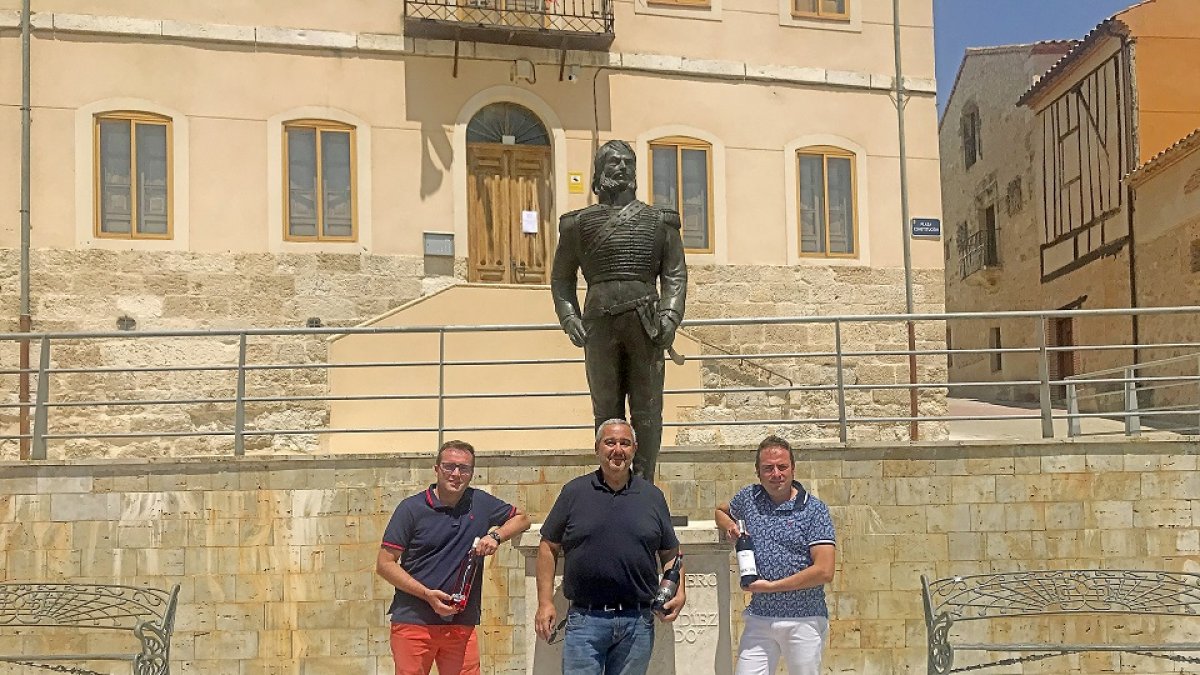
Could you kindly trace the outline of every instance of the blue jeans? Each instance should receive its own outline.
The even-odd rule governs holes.
[[[654,642],[654,618],[651,609],[633,609],[617,611],[585,610],[572,607],[568,612],[563,652],[563,675],[646,675]]]

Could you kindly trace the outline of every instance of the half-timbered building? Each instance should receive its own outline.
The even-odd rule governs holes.
[[[948,217],[978,205],[978,192],[955,188],[956,158],[964,155],[966,142],[982,146],[989,170],[1000,175],[1027,175],[1022,191],[993,180],[996,203],[1004,202],[1010,223],[983,225],[984,232],[1000,232],[999,255],[969,257],[970,242],[947,247],[947,308],[961,310],[1126,308],[1140,306],[1138,231],[1143,218],[1127,175],[1200,125],[1200,6],[1192,0],[1145,0],[1105,20],[1042,71],[1028,75],[1019,94],[1010,98],[997,83],[1011,81],[1007,70],[968,70],[966,60],[955,93],[963,86],[962,77],[977,80],[971,89],[992,93],[973,101],[951,99],[942,122],[944,209]],[[1096,344],[1134,344],[1146,342],[1137,318],[1052,319],[1043,329],[1027,321],[1018,326],[996,321],[950,326],[953,348],[1035,347],[1042,338],[1051,347]],[[1037,379],[1035,360],[1006,353],[983,364],[968,357],[950,360],[951,381],[1008,381]],[[1132,350],[1085,350],[1056,352],[1049,365],[1053,379],[1133,363],[1139,356]],[[970,134],[948,134],[947,126],[975,114],[985,122]],[[1029,398],[1033,388],[999,387],[990,392],[1000,397]],[[1029,202],[1026,218],[1012,219],[1016,193]],[[988,117],[1006,120],[1005,124],[987,124]]]

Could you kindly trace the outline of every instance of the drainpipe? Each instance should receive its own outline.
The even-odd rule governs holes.
[[[906,313],[912,315],[914,310],[908,189],[905,116],[906,92],[903,82],[901,51],[900,0],[893,0],[893,14],[895,69],[895,102],[898,113],[901,213],[902,217],[902,233],[905,285]],[[914,386],[917,382],[915,344],[915,325],[911,319],[906,322],[909,370],[909,383]],[[910,400],[910,419],[909,428],[910,440],[919,440],[919,427],[916,421],[918,410],[918,392],[915,386],[909,388]]]
[[[1122,50],[1126,56],[1124,60],[1126,97],[1129,121],[1127,134],[1129,141],[1130,164],[1135,168],[1140,162],[1140,149],[1137,140],[1138,118],[1138,109],[1134,79],[1136,75],[1134,64],[1135,54],[1133,41],[1127,36],[1122,36]],[[1134,309],[1139,307],[1136,270],[1135,190],[1126,180],[1126,203],[1129,256],[1129,279],[1130,307]],[[1131,342],[1134,347],[1132,356],[1134,365],[1140,364],[1140,324],[1139,317],[1135,312],[1131,317]]]
[[[31,73],[30,65],[31,15],[30,0],[23,0],[21,12],[22,93],[21,116],[21,174],[20,219],[21,246],[20,251],[20,299],[19,332],[28,333],[31,329],[30,302],[30,153],[31,147],[30,130],[31,124],[30,103]],[[19,402],[23,404],[19,411],[20,453],[21,459],[30,459],[30,420],[28,404],[30,400],[30,344],[27,339],[20,341],[19,348]]]

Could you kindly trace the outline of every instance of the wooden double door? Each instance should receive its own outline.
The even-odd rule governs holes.
[[[468,278],[470,282],[528,284],[548,284],[551,254],[555,238],[551,177],[551,154],[549,146],[472,143],[467,148],[468,178]]]

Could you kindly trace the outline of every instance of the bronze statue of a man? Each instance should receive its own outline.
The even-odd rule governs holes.
[[[551,289],[560,325],[576,346],[584,348],[586,370],[596,425],[614,418],[624,418],[627,397],[630,422],[639,443],[632,469],[652,482],[661,442],[664,375],[664,350],[670,347],[684,315],[687,277],[680,218],[676,211],[652,207],[636,199],[636,157],[630,145],[622,141],[610,141],[599,148],[594,159],[592,189],[600,203],[561,216],[557,249],[552,268]],[[582,314],[576,292],[577,274],[581,269],[588,286]]]

